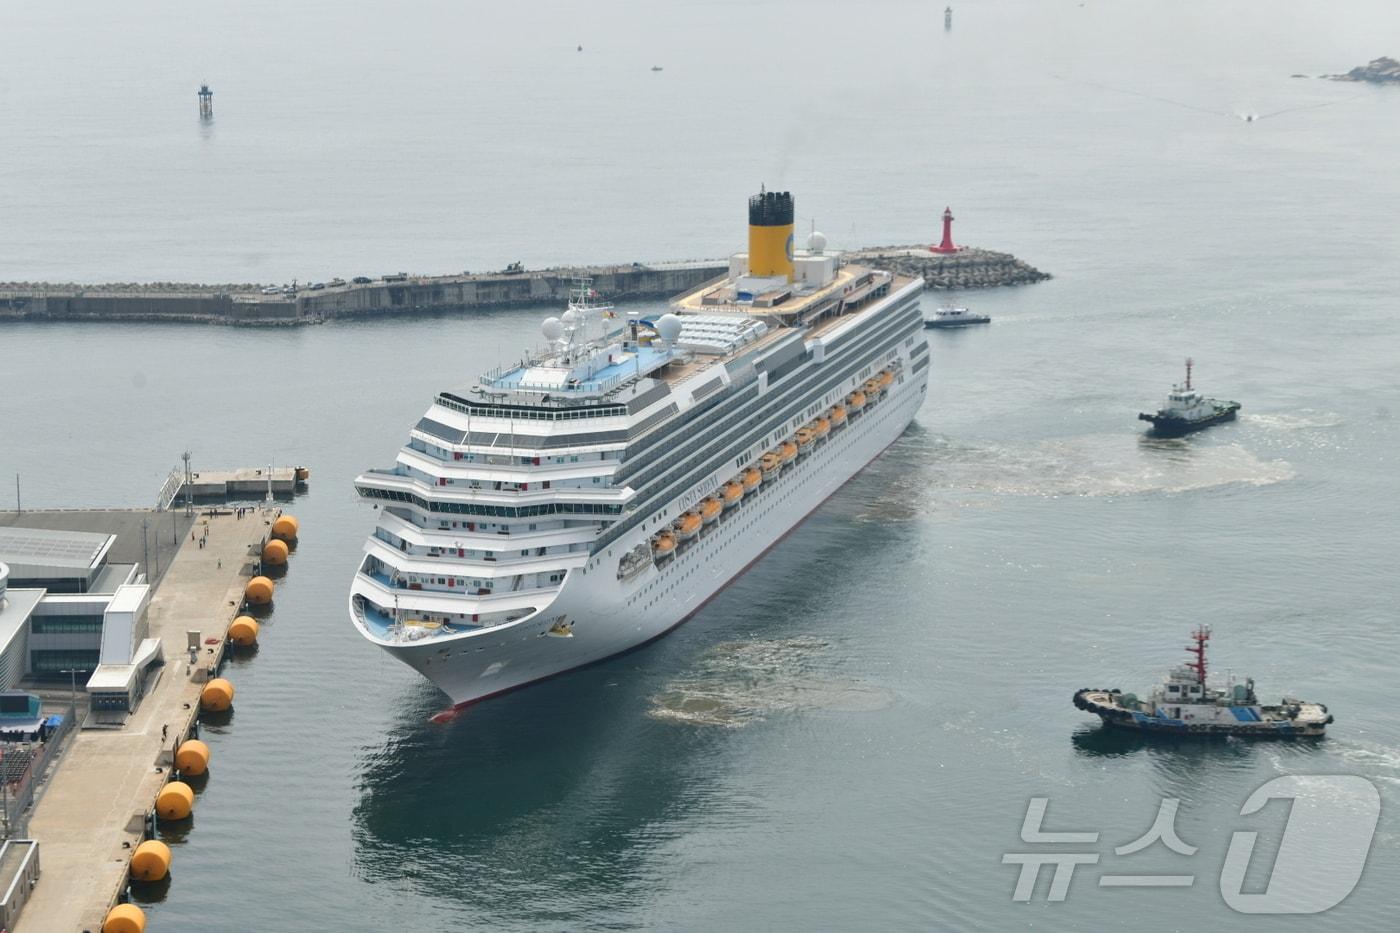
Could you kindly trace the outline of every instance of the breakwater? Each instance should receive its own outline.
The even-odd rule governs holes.
[[[0,320],[180,321],[245,326],[297,326],[346,317],[494,309],[564,303],[577,278],[588,277],[599,294],[612,301],[666,300],[728,273],[728,259],[559,268],[493,273],[432,276],[394,275],[366,281],[294,289],[256,285],[124,284],[90,286],[23,283],[0,284]],[[978,288],[1029,283],[1050,277],[1008,254],[967,247],[951,254],[935,254],[922,247],[880,247],[849,252],[848,259],[923,278],[930,288]]]
[[[923,278],[928,288],[942,290],[983,288],[1027,284],[1049,279],[1050,275],[1009,254],[972,247],[961,248],[952,253],[934,253],[925,246],[890,246],[870,248],[847,253],[846,258],[907,276]]]

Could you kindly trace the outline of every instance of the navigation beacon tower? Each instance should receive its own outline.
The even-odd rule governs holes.
[[[936,246],[929,246],[932,253],[949,254],[958,252],[959,248],[953,242],[951,231],[951,225],[954,218],[948,206],[943,213],[943,227],[941,243]]]
[[[199,112],[201,119],[207,120],[212,119],[212,100],[213,92],[207,84],[202,84],[197,94],[199,102]]]

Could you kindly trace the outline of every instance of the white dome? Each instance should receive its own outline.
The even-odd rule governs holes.
[[[541,323],[541,331],[544,337],[550,341],[557,341],[563,336],[564,330],[563,322],[557,317],[548,317]]]
[[[821,254],[827,245],[827,239],[825,235],[819,231],[813,231],[810,235],[807,241],[808,249],[815,254]]]
[[[578,318],[578,314],[571,308],[563,312],[562,319],[563,324],[571,326],[577,322]]]
[[[656,327],[658,333],[663,341],[670,345],[674,345],[680,334],[683,327],[683,321],[675,314],[667,313],[659,318]]]

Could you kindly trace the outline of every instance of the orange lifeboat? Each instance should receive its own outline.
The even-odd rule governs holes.
[[[760,486],[763,478],[760,470],[750,467],[743,472],[742,479],[743,489],[745,493],[751,492]]]
[[[792,441],[788,440],[783,442],[779,448],[780,461],[784,465],[791,463],[796,457],[799,451],[798,445]]]
[[[810,427],[802,427],[796,433],[796,439],[799,446],[799,452],[806,452],[816,440],[817,436],[816,431]]]
[[[711,524],[718,519],[723,509],[723,505],[719,499],[713,496],[709,496],[702,500],[699,506],[699,510],[703,524]]]
[[[825,417],[819,416],[813,423],[813,429],[818,439],[825,437],[830,431],[831,427],[831,423],[829,419]]]
[[[845,404],[851,412],[856,412],[862,409],[866,403],[866,396],[862,391],[856,390],[848,395],[845,400]]]
[[[692,539],[698,532],[703,522],[700,514],[695,511],[686,511],[673,524],[677,537],[682,541]]]
[[[771,478],[777,474],[782,464],[782,457],[776,452],[768,452],[761,457],[760,465],[762,478],[767,479]]]
[[[675,535],[668,531],[663,531],[655,535],[651,540],[654,557],[661,558],[671,555],[675,550],[677,543]]]
[[[887,388],[894,382],[894,374],[889,370],[883,370],[877,377],[882,387]]]
[[[868,396],[875,396],[883,391],[878,378],[873,378],[868,380],[864,383],[862,391]]]
[[[726,482],[722,488],[722,500],[725,508],[730,508],[737,504],[742,499],[745,492],[744,486],[741,480],[737,478]]]
[[[841,404],[837,404],[830,409],[830,419],[832,427],[834,428],[843,426],[847,419],[847,410],[845,406]]]

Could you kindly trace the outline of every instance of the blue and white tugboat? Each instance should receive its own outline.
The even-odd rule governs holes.
[[[1146,699],[1114,688],[1110,690],[1079,689],[1072,700],[1077,708],[1099,716],[1107,726],[1147,733],[1178,735],[1227,735],[1266,738],[1321,737],[1333,719],[1326,706],[1286,697],[1277,705],[1259,705],[1252,678],[1238,684],[1232,680],[1223,685],[1207,685],[1206,645],[1211,633],[1209,626],[1200,626],[1192,634],[1194,644],[1187,649],[1195,659],[1171,671]]]
[[[1159,437],[1179,437],[1217,423],[1234,420],[1241,405],[1237,402],[1203,397],[1191,384],[1192,359],[1186,359],[1186,380],[1184,385],[1173,386],[1164,407],[1154,414],[1140,413],[1138,419],[1151,422],[1153,426],[1151,433]]]

